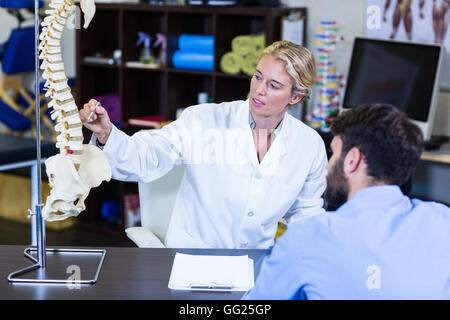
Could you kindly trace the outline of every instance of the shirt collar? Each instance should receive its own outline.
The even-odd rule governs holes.
[[[411,206],[409,198],[405,196],[397,185],[383,185],[381,186],[373,186],[364,188],[357,191],[352,198],[341,206],[337,211],[346,210],[352,208],[357,208],[361,209],[368,208],[382,208],[380,209],[387,208],[392,209],[398,205],[402,203],[402,204]]]
[[[286,113],[285,113],[281,121],[272,133],[273,138],[276,138],[280,132],[286,116]],[[249,125],[251,129],[254,129],[256,124],[254,120],[250,111],[249,112]]]

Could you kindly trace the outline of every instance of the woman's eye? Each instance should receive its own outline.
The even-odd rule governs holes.
[[[254,75],[255,79],[259,80],[262,78],[258,75],[256,74]]]
[[[278,87],[273,84],[269,85],[272,86],[270,87],[276,90],[280,88]]]

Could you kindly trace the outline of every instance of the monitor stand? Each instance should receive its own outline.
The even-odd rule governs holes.
[[[430,139],[431,140],[425,141],[425,150],[435,150],[439,149],[442,144],[449,142],[449,137],[444,135],[432,135]]]

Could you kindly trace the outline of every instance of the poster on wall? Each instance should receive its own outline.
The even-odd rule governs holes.
[[[366,24],[366,36],[372,38],[389,39],[403,41],[410,41],[422,43],[441,43],[444,47],[444,56],[441,68],[441,89],[450,90],[450,32],[449,28],[450,12],[450,0],[366,0],[368,20],[371,12],[378,12],[380,15],[379,24],[375,26],[369,23]],[[379,10],[370,11],[370,8],[374,8]]]

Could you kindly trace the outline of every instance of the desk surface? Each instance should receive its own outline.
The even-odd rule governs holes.
[[[175,253],[178,252],[194,254],[221,255],[248,255],[256,263],[265,250],[202,249],[157,249],[129,248],[104,248],[107,252],[97,283],[93,285],[81,285],[81,289],[70,289],[64,284],[33,284],[9,283],[7,279],[8,274],[33,264],[23,254],[25,246],[0,246],[0,300],[9,299],[99,299],[103,300],[126,299],[186,299],[190,300],[201,299],[207,300],[224,299],[240,299],[244,292],[197,292],[173,290],[168,288],[168,283]],[[67,273],[67,278],[71,275]]]
[[[446,143],[441,146],[438,150],[429,151],[425,150],[422,154],[421,156],[421,160],[437,162],[450,164],[450,143]]]

